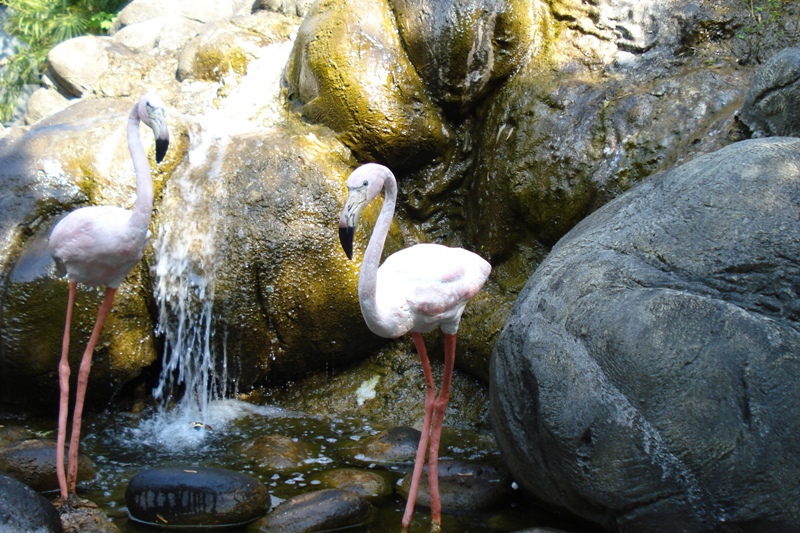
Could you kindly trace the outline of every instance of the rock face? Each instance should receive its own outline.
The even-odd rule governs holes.
[[[163,52],[175,51],[196,35],[202,32],[205,23],[212,21],[250,12],[253,6],[252,0],[197,1],[193,0],[181,0],[170,4],[149,0],[136,0],[131,2],[118,14],[111,31],[118,40],[138,50],[145,51],[157,46]]]
[[[458,115],[464,115],[522,63],[524,58],[539,51],[542,40],[540,26],[546,13],[538,1],[501,0],[440,2],[410,2],[403,0],[359,0],[345,3],[321,1],[313,5],[302,24],[286,72],[291,98],[300,101],[305,116],[334,130],[359,159],[384,162],[396,169],[414,168],[441,155],[455,141],[451,126],[437,104]]]
[[[51,440],[29,439],[12,443],[6,446],[0,446],[0,471],[22,481],[36,491],[51,491],[58,490],[59,486],[56,473],[56,442]],[[94,466],[90,460],[83,454],[79,454],[77,479],[79,482],[93,479],[96,474]]]
[[[138,62],[137,66],[140,74],[150,66],[148,61],[117,40],[109,37],[82,36],[65,42],[51,50],[48,55],[48,69],[58,83],[73,96],[84,96],[92,90],[114,97],[130,95],[133,82],[121,88],[113,82],[106,83],[106,80],[129,76],[133,65]]]
[[[794,481],[800,471],[800,297],[800,226],[797,219],[800,193],[800,139],[772,138],[739,142],[650,179],[582,221],[553,250],[519,296],[492,356],[492,419],[500,448],[517,481],[538,499],[610,529],[626,532],[661,531],[666,523],[672,531],[792,531],[800,527],[800,488]]]
[[[350,491],[335,489],[326,489],[296,496],[284,501],[258,523],[257,531],[291,533],[301,533],[315,531],[326,531],[346,528],[363,523],[369,518],[372,508],[369,502],[362,496]]]
[[[389,4],[397,19],[397,26],[410,60],[425,83],[428,91],[446,110],[463,114],[469,111],[476,103],[516,69],[526,56],[535,56],[543,42],[542,22],[547,19],[539,1],[501,0],[459,0],[444,2],[433,0],[416,1],[402,0],[390,0]]]
[[[135,521],[161,526],[218,526],[248,523],[262,516],[269,505],[270,499],[268,490],[256,479],[241,473],[217,468],[191,466],[155,468],[141,471],[132,478],[126,490],[125,499],[129,514]]]
[[[774,136],[800,136],[800,48],[787,48],[775,55],[757,71],[747,94],[739,118],[752,133],[753,137]]]
[[[213,292],[207,337],[218,364],[228,354],[226,379],[242,392],[323,370],[339,370],[374,354],[384,342],[364,327],[356,297],[357,262],[345,262],[332,228],[341,205],[344,178],[360,161],[388,161],[399,177],[398,211],[386,252],[418,242],[438,242],[474,250],[493,264],[493,275],[482,292],[467,307],[459,333],[458,366],[487,381],[490,354],[516,296],[549,249],[581,219],[649,175],[724,146],[752,76],[743,48],[757,43],[735,37],[750,16],[736,1],[665,0],[645,3],[628,0],[453,0],[449,1],[363,0],[348,2],[297,0],[132,0],[118,16],[110,36],[73,39],[52,49],[41,88],[26,115],[32,126],[0,129],[0,178],[9,193],[0,199],[0,401],[55,408],[55,363],[61,340],[66,284],[55,280],[41,252],[47,232],[61,213],[76,206],[103,203],[130,205],[133,183],[118,164],[127,160],[123,122],[110,128],[103,107],[125,114],[128,99],[154,88],[168,104],[176,149],[157,178],[152,249],[122,288],[96,356],[89,403],[97,405],[136,386],[153,387],[161,355],[173,354],[171,314],[158,298],[160,258],[179,247],[161,239],[184,219],[188,226],[218,225],[185,246],[187,269],[176,276],[190,284],[208,282]],[[99,294],[83,292],[73,334],[84,339],[94,319]],[[756,35],[759,58],[765,59],[788,39]],[[787,20],[796,20],[798,4],[781,2]],[[191,257],[214,240],[216,256]],[[431,335],[431,352],[440,350],[441,337]],[[194,188],[201,198],[184,198],[178,193]],[[209,215],[192,211],[192,203],[207,206]],[[793,39],[798,29],[773,27]],[[403,414],[392,423],[405,424],[411,418]],[[193,314],[186,323],[206,323]]]
[[[394,24],[394,17],[385,0],[361,0],[345,3],[329,0],[316,2],[301,25],[292,55],[286,69],[286,77],[291,95],[303,103],[302,112],[313,121],[326,125],[338,133],[341,139],[359,158],[385,161],[395,167],[407,167],[421,158],[428,159],[445,149],[451,134],[434,107],[420,79],[404,52]]]
[[[43,497],[24,484],[8,476],[0,474],[0,531],[12,533],[20,532],[61,533],[62,528],[58,513],[54,507]]]

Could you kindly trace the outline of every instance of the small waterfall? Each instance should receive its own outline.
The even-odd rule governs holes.
[[[159,309],[157,333],[164,336],[163,366],[159,382],[153,393],[163,406],[173,404],[174,411],[189,420],[204,422],[210,401],[227,397],[228,375],[217,373],[217,360],[213,340],[217,333],[213,317],[213,308],[215,293],[215,242],[219,221],[209,194],[215,187],[220,172],[207,172],[205,183],[196,178],[198,169],[190,162],[177,174],[161,209],[165,222],[161,225],[155,242],[157,261],[155,269],[157,283],[155,294]],[[191,138],[194,143],[200,142],[195,131]],[[224,152],[224,148],[216,151],[219,159]],[[227,362],[223,360],[222,367],[227,368]]]
[[[226,185],[221,171],[228,145],[235,134],[270,128],[280,120],[280,77],[292,46],[292,41],[265,47],[260,57],[250,62],[247,74],[218,108],[202,109],[204,113],[191,117],[188,158],[183,161],[171,178],[159,209],[160,226],[154,240],[156,285],[155,296],[159,309],[157,332],[164,337],[163,368],[153,396],[162,404],[157,418],[161,419],[159,432],[167,439],[187,441],[185,433],[197,421],[201,429],[211,424],[208,407],[214,402],[232,397],[237,393],[234,373],[230,372],[225,340],[225,326],[214,319],[215,283],[217,269],[225,265],[216,253],[218,235],[224,235],[227,222],[217,208],[226,202]]]

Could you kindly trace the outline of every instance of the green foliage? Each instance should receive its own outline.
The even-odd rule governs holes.
[[[5,26],[5,31],[19,40],[21,44],[20,48],[14,56],[10,57],[0,78],[0,120],[8,120],[13,112],[22,86],[29,83],[38,83],[49,49],[61,42],[85,34],[103,34],[109,29],[116,13],[124,6],[127,0],[0,0],[0,4],[7,6],[8,19]]]
[[[756,61],[762,62],[766,44],[769,40],[780,47],[795,45],[800,37],[800,11],[796,0],[741,0],[748,14],[748,23],[742,26],[736,37],[747,44],[746,56],[742,62]]]
[[[103,12],[93,14],[89,21],[89,27],[93,33],[105,33],[111,28],[115,15],[111,13]]]

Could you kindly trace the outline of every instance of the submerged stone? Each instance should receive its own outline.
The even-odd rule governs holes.
[[[342,453],[358,460],[383,464],[391,463],[414,462],[416,453],[421,433],[415,429],[407,427],[395,427],[378,433],[343,449]]]
[[[57,511],[47,500],[25,484],[9,476],[0,474],[0,531],[7,532],[23,532],[60,533],[62,529]]]
[[[242,453],[256,461],[262,466],[275,470],[283,470],[303,466],[306,460],[310,458],[311,454],[307,446],[288,437],[280,435],[264,435],[242,445]]]
[[[511,477],[506,469],[488,465],[465,463],[454,461],[441,461],[439,465],[439,483],[440,495],[443,509],[450,510],[480,510],[489,509],[497,505],[511,494]],[[428,487],[427,465],[420,480],[420,486],[416,501],[418,505],[429,506],[430,502]],[[412,474],[410,472],[402,481],[398,488],[399,493],[404,497],[408,498],[408,491]]]
[[[297,533],[316,531],[326,531],[358,525],[367,521],[371,513],[372,507],[366,499],[358,494],[349,491],[333,489],[327,489],[299,495],[286,500],[279,505],[259,523],[258,531],[266,532]]]
[[[28,430],[20,426],[6,426],[0,425],[0,449],[12,443],[28,439],[32,436]]]
[[[368,499],[380,498],[391,495],[393,491],[391,482],[385,474],[381,472],[349,468],[343,468],[326,471],[310,477],[311,479],[319,481],[329,488],[336,489],[345,490],[359,494]]]
[[[140,472],[132,478],[127,488],[125,497],[129,515],[132,520],[160,527],[185,526],[222,526],[248,523],[262,516],[269,505],[269,492],[256,478],[240,473],[219,468],[193,467],[169,467],[148,469]]]
[[[13,477],[25,483],[35,490],[40,491],[54,490],[58,488],[58,484],[56,472],[56,441],[41,439],[29,439],[14,442],[0,449],[0,471]],[[84,455],[79,453],[78,462],[78,481],[93,479],[96,474],[93,463]],[[69,451],[65,449],[65,455]]]

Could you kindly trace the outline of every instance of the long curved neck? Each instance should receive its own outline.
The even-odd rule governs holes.
[[[373,332],[383,329],[381,318],[376,299],[378,270],[384,245],[395,211],[397,191],[397,184],[393,175],[387,172],[384,183],[384,198],[381,210],[367,246],[362,263],[359,279],[359,298],[363,315],[368,325]]]
[[[127,138],[130,154],[132,158],[136,176],[136,189],[137,195],[132,215],[129,221],[129,226],[140,228],[146,231],[149,226],[152,212],[154,192],[150,166],[139,136],[139,126],[140,120],[137,103],[132,109],[128,119]]]

